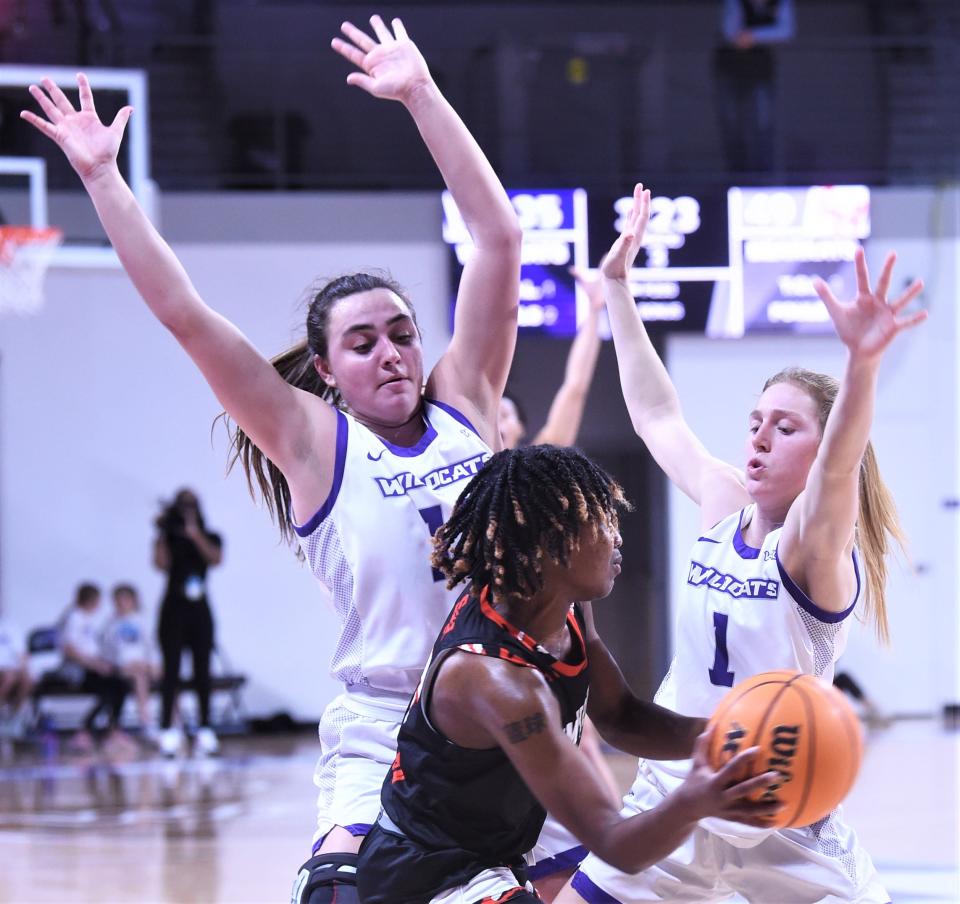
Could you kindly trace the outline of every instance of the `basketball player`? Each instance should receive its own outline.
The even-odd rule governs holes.
[[[889,255],[873,289],[861,248],[856,254],[857,298],[850,304],[839,303],[821,280],[816,287],[848,352],[843,382],[794,367],[770,377],[749,419],[745,471],[713,458],[686,424],[674,388],[645,331],[626,280],[638,250],[649,213],[650,193],[637,185],[632,213],[601,268],[625,398],[635,429],[668,477],[700,507],[702,534],[693,546],[685,596],[678,615],[676,655],[655,701],[684,714],[710,714],[733,683],[765,670],[794,669],[831,681],[834,664],[845,645],[852,613],[862,607],[886,639],[885,560],[889,537],[902,545],[903,537],[890,494],[881,480],[869,437],[879,367],[884,351],[899,333],[925,320],[925,313],[901,313],[923,288],[917,281],[895,300],[887,302],[894,257]],[[680,847],[640,875],[632,876],[589,855],[558,902],[720,901],[738,893],[751,902],[888,902],[871,861],[837,811],[807,828],[759,831],[716,820],[704,821]],[[637,779],[625,800],[624,813],[640,813],[657,805],[682,779],[688,763],[640,761]]]
[[[329,590],[342,627],[332,667],[345,692],[327,707],[320,727],[322,754],[318,764],[319,818],[313,858],[300,870],[294,900],[317,904],[355,900],[355,862],[360,840],[378,813],[380,786],[395,752],[398,725],[454,597],[430,566],[431,535],[447,516],[461,490],[498,445],[497,412],[515,344],[521,235],[513,208],[488,161],[433,81],[424,59],[398,19],[389,27],[376,15],[370,19],[374,37],[347,22],[331,46],[358,68],[346,81],[375,96],[398,101],[409,111],[471,230],[475,250],[462,275],[451,344],[428,377],[424,374],[421,343],[413,307],[393,281],[363,273],[339,278],[318,291],[308,311],[306,340],[270,365],[233,325],[203,303],[175,256],[139,208],[117,169],[116,155],[131,108],[123,108],[109,127],[99,122],[88,80],[79,75],[79,112],[50,79],[29,89],[47,117],[24,112],[22,116],[59,145],[80,177],[127,272],[151,311],[186,349],[237,426],[234,450],[278,517],[284,536],[293,528],[314,574]]]
[[[533,444],[573,445],[576,441],[600,350],[599,320],[605,305],[599,276],[589,276],[578,268],[572,267],[568,269],[589,299],[588,312],[571,344],[566,362],[563,380],[551,403],[546,422],[532,439]],[[544,902],[550,902],[566,883],[586,854],[586,848],[549,814],[532,855],[528,874]],[[598,734],[591,720],[585,718],[579,747],[609,790],[610,799],[619,806],[621,790],[603,754]],[[527,430],[526,416],[516,398],[507,391],[501,399],[499,425],[504,448],[515,448],[524,440]]]
[[[540,901],[525,881],[523,856],[537,838],[547,809],[576,836],[609,862],[636,871],[671,851],[704,815],[722,815],[760,825],[779,805],[744,801],[741,797],[778,779],[772,772],[735,785],[732,762],[714,774],[705,763],[706,735],[694,742],[705,723],[635,699],[594,628],[588,602],[609,595],[620,569],[618,510],[626,504],[620,487],[583,454],[569,448],[541,445],[498,452],[464,490],[448,522],[438,531],[433,562],[448,578],[448,586],[469,582],[446,621],[399,733],[397,757],[383,784],[381,815],[361,847],[358,885],[362,904],[421,904]],[[694,767],[679,788],[653,811],[623,820],[588,760],[576,746],[586,711],[624,749],[653,756],[688,756],[695,748]]]

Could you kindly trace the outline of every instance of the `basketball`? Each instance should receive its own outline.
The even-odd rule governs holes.
[[[754,795],[757,800],[775,798],[786,806],[770,824],[778,828],[807,826],[824,817],[842,801],[856,780],[862,757],[862,738],[858,717],[839,691],[811,675],[785,670],[758,674],[734,686],[719,704],[708,724],[714,728],[709,751],[709,763],[716,770],[742,750],[756,745],[761,751],[751,771],[754,775],[776,770],[782,777],[780,782]]]

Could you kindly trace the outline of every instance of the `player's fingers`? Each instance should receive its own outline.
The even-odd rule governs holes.
[[[643,189],[641,196],[641,211],[638,220],[638,225],[641,230],[645,231],[649,219],[651,202],[651,194],[649,189]]]
[[[813,282],[814,288],[823,303],[832,317],[837,310],[841,307],[841,303],[836,298],[827,283],[821,277],[816,277]]]
[[[77,74],[77,80],[79,91],[80,108],[82,111],[96,113],[93,95],[87,76],[82,72]]]
[[[913,301],[923,291],[924,285],[922,279],[917,279],[895,300],[889,304],[892,310],[896,315]]]
[[[898,332],[910,329],[927,320],[929,313],[925,310],[921,310],[897,322]]]
[[[341,32],[352,42],[364,52],[368,52],[376,46],[376,42],[366,33],[348,21],[341,23]]]
[[[358,67],[362,67],[366,55],[363,50],[352,44],[335,37],[331,42],[331,47],[339,54]]]
[[[51,122],[55,124],[59,122],[63,117],[61,113],[42,89],[36,85],[29,85],[28,90],[31,95],[38,103]]]
[[[76,112],[72,105],[58,85],[49,78],[44,78],[41,83],[57,108],[64,116]]]
[[[783,804],[766,806],[761,810],[743,807],[731,807],[724,811],[723,818],[761,828],[772,828],[771,822],[783,809]]]
[[[723,792],[723,800],[732,801],[741,798],[745,798],[755,793],[764,791],[781,782],[783,778],[778,772],[767,772],[760,775],[750,777],[729,786]]]
[[[370,17],[370,24],[381,44],[388,43],[392,43],[395,39],[381,18],[377,13]]]
[[[117,113],[110,127],[111,131],[117,131],[122,134],[133,111],[133,106],[123,106]]]
[[[750,772],[760,752],[759,746],[752,746],[738,753],[725,763],[718,773],[724,783],[734,782],[740,777]]]
[[[355,73],[348,74],[346,81],[348,85],[355,86],[360,88],[370,93],[373,93],[375,80],[363,73]]]
[[[713,725],[708,725],[702,733],[698,735],[695,741],[693,749],[693,760],[695,766],[705,765],[708,761],[708,754],[710,742],[715,728]]]
[[[896,253],[892,251],[886,256],[876,287],[876,295],[881,299],[886,299],[888,292],[892,274],[893,267],[896,260]]]
[[[400,18],[394,18],[391,22],[394,32],[394,34],[397,40],[409,40],[409,37]]]
[[[38,116],[33,112],[24,110],[20,112],[20,117],[32,125],[51,139],[56,139],[56,127],[47,120]]]
[[[865,253],[863,247],[859,246],[855,253],[855,268],[858,292],[861,294],[870,294],[870,284],[869,273],[865,258]]]

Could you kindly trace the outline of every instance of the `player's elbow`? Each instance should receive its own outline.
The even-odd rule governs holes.
[[[504,263],[509,263],[513,257],[519,266],[523,232],[516,220],[505,219],[477,229],[473,237],[477,251],[494,253],[502,258]]]

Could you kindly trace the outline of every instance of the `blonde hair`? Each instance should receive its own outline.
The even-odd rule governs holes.
[[[886,589],[887,568],[886,556],[891,550],[891,538],[907,559],[906,540],[892,495],[882,479],[872,443],[868,442],[860,464],[858,486],[858,513],[855,530],[855,540],[863,559],[865,575],[865,618],[873,622],[877,636],[884,644],[889,643],[889,628],[887,612]],[[791,366],[768,378],[763,389],[779,383],[790,383],[805,391],[815,403],[821,435],[839,391],[839,382],[831,376]]]

